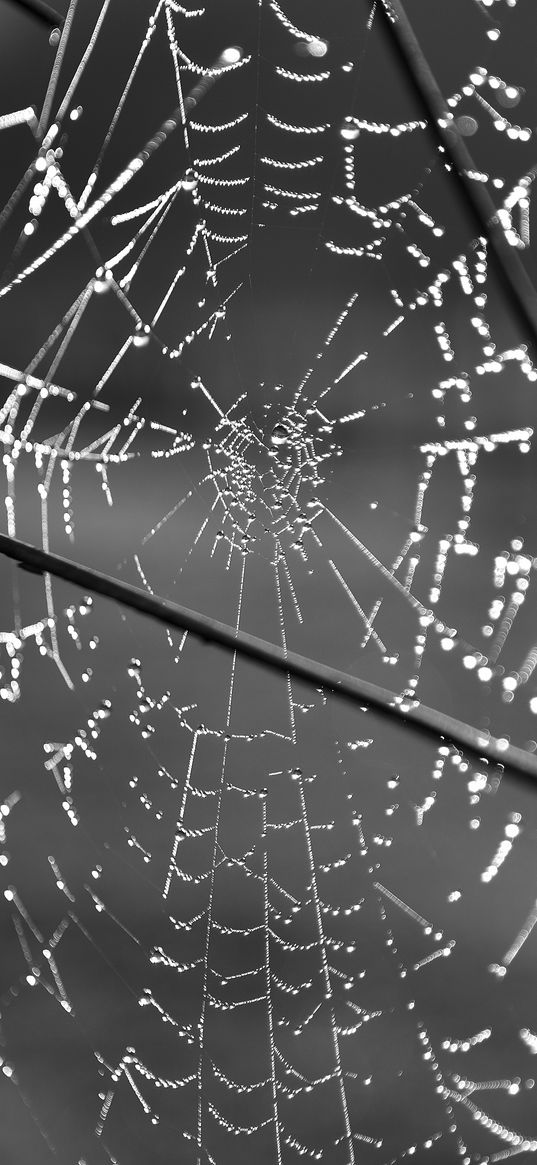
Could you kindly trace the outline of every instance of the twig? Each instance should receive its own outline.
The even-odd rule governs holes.
[[[501,742],[469,725],[423,705],[401,700],[394,692],[279,647],[252,635],[238,631],[207,616],[180,606],[102,573],[4,534],[0,534],[0,552],[19,563],[23,568],[38,574],[51,574],[84,589],[105,596],[152,618],[169,627],[175,627],[255,660],[264,665],[356,703],[368,706],[376,711],[402,721],[428,735],[463,748],[467,754],[504,765],[523,777],[537,778],[537,758],[524,750]]]

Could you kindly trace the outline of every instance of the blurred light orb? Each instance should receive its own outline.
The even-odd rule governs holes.
[[[498,103],[507,108],[516,106],[520,102],[521,96],[521,91],[514,86],[505,86],[498,91],[497,96]]]
[[[474,117],[467,115],[462,115],[455,119],[455,124],[456,128],[461,135],[465,137],[472,136],[476,133],[479,127],[477,121]]]
[[[238,46],[230,46],[222,51],[220,58],[221,62],[227,65],[237,64],[242,59],[243,53],[242,49]]]
[[[308,39],[303,39],[297,42],[294,47],[295,53],[301,57],[306,57],[321,58],[325,56],[328,50],[328,42],[320,38],[312,37]]]

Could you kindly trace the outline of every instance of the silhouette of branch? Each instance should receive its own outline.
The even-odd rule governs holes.
[[[537,757],[522,749],[507,744],[463,722],[416,702],[403,700],[391,691],[290,651],[285,650],[265,640],[234,629],[207,616],[183,607],[107,575],[4,534],[0,534],[0,552],[15,561],[23,568],[37,574],[51,574],[84,589],[104,596],[150,617],[169,627],[175,627],[257,661],[263,665],[311,684],[318,688],[404,722],[425,734],[458,746],[472,756],[508,767],[518,775],[536,780],[537,776]]]

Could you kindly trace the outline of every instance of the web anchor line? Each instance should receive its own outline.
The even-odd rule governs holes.
[[[471,177],[478,169],[447,108],[443,95],[406,14],[401,0],[382,0],[379,6],[383,14],[385,27],[413,91],[426,115],[429,129],[442,149],[460,196],[460,200],[478,233],[487,240],[506,303],[514,319],[533,348],[534,357],[537,357],[537,292],[530,279],[519,256],[507,240],[495,205],[488,191]]]
[[[169,627],[175,627],[257,661],[261,664],[358,704],[367,706],[376,712],[400,720],[428,736],[444,739],[474,757],[504,766],[518,776],[537,781],[537,757],[525,750],[509,744],[506,740],[494,737],[435,709],[403,699],[394,692],[293,652],[285,650],[263,639],[237,630],[206,615],[181,606],[103,573],[4,534],[0,534],[0,553],[13,560],[22,568],[36,574],[50,574],[89,591],[105,596],[152,618]]]

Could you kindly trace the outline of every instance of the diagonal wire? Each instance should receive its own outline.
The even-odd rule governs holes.
[[[278,671],[314,685],[318,688],[403,722],[427,735],[463,748],[466,753],[483,760],[500,763],[522,777],[537,779],[537,757],[445,714],[417,703],[404,701],[395,693],[293,652],[285,650],[258,637],[239,631],[210,617],[183,607],[102,573],[4,534],[0,534],[0,552],[31,572],[44,575],[51,574],[84,589],[104,596],[154,619],[169,627],[175,627],[249,658]]]

